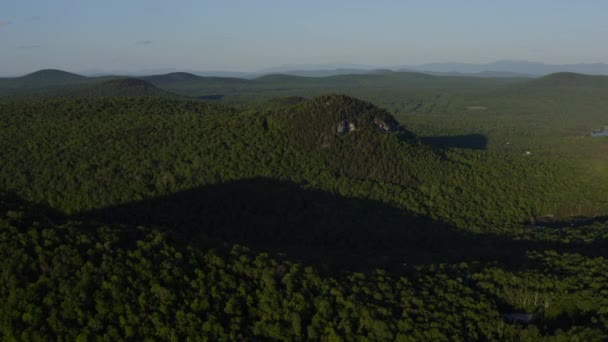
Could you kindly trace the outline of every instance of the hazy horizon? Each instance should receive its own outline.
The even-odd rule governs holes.
[[[53,2],[31,0],[27,1],[10,1],[0,4],[0,76],[18,76],[37,70],[50,68],[79,73],[112,72],[138,72],[148,70],[256,72],[285,65],[351,65],[384,68],[431,63],[460,63],[481,64],[504,60],[537,61],[552,64],[607,63],[608,47],[601,43],[608,32],[608,26],[604,19],[608,4],[600,1],[573,2],[544,0],[532,2],[518,0],[504,3],[475,0],[457,4],[446,0],[409,2],[381,1],[373,3],[350,1],[292,3],[270,1],[244,2],[181,1],[177,4],[158,0],[121,2],[114,0],[104,2],[61,0]]]
[[[427,63],[407,66],[373,65],[365,65],[345,63],[319,64],[283,64],[261,69],[247,70],[219,69],[215,70],[209,69],[200,70],[194,69],[184,69],[176,67],[118,70],[120,69],[100,69],[74,70],[67,68],[57,68],[51,67],[31,70],[15,74],[0,74],[0,78],[6,78],[19,77],[45,70],[58,70],[85,76],[142,76],[183,72],[208,76],[254,77],[276,73],[310,72],[335,71],[367,71],[383,70],[431,73],[477,74],[486,72],[491,73],[510,73],[517,75],[539,76],[559,72],[574,72],[584,74],[608,75],[608,63],[583,63],[561,64],[550,64],[538,61],[514,60],[501,60],[488,63],[449,62]],[[528,66],[532,68],[536,65],[551,71],[545,72],[528,72],[517,70],[517,66]],[[577,67],[593,67],[597,65],[601,67],[601,71],[595,72],[588,72],[576,70],[570,70],[573,68],[560,68],[564,66]],[[488,65],[499,65],[503,64],[502,68],[483,68]],[[468,67],[476,70],[461,70]],[[513,65],[512,69],[505,66],[509,64]],[[600,70],[597,68],[590,68],[590,70]],[[452,65],[456,67],[450,69]]]

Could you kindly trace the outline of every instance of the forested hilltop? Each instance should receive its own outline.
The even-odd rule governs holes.
[[[390,88],[412,78],[421,87],[405,101],[391,106],[391,93],[380,99],[387,109],[347,95],[307,96],[322,90],[340,90],[357,80],[365,90],[378,86],[378,75],[343,76],[327,80],[328,88],[318,88],[311,79],[270,76],[258,81],[208,80],[219,89],[236,88],[231,100],[202,101],[169,93],[160,84],[179,82],[193,90],[199,79],[185,73],[162,78],[106,79],[53,94],[45,87],[46,96],[12,96],[0,100],[0,155],[2,284],[0,298],[2,337],[8,340],[202,340],[462,340],[605,340],[608,336],[607,286],[608,210],[602,173],[603,161],[593,152],[582,156],[589,164],[571,158],[571,147],[547,148],[563,137],[540,131],[547,142],[531,152],[523,148],[533,139],[506,124],[504,132],[495,132],[490,124],[513,123],[511,115],[487,112],[504,101],[504,94],[530,102],[531,108],[558,108],[559,103],[546,85],[551,77],[515,86],[515,79],[483,92],[491,80],[474,81],[463,93],[453,93],[463,81],[418,74],[385,76],[381,81]],[[602,93],[595,85],[555,115],[565,116],[588,97]],[[490,127],[487,135],[462,130],[474,118]],[[246,102],[256,90],[246,83],[268,83],[267,94],[252,102]],[[59,73],[60,84],[84,82],[80,78]],[[589,142],[581,137],[578,142],[601,150],[603,141]],[[475,104],[467,96],[486,94]],[[269,88],[279,82],[291,91]],[[569,87],[558,78],[560,92]],[[265,99],[268,94],[294,96]],[[509,145],[495,143],[507,135]],[[446,125],[430,127],[440,118]],[[432,94],[445,88],[443,98]],[[595,108],[587,116],[599,118]],[[463,106],[467,113],[451,112]],[[532,103],[533,95],[545,100]],[[363,98],[375,97],[371,89]]]

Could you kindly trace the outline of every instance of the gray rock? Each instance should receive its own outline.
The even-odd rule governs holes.
[[[393,132],[398,130],[399,129],[399,125],[394,119],[390,118],[386,119],[382,119],[378,117],[375,117],[374,120],[375,125],[381,129],[381,130],[386,131]]]
[[[355,130],[356,130],[356,126],[355,123],[351,122],[347,121],[349,120],[345,120],[337,124],[336,130],[338,134],[346,134]]]

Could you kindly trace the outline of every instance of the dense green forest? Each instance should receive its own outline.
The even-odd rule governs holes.
[[[214,238],[200,238],[194,245],[175,233],[125,225],[113,225],[69,220],[56,211],[23,201],[13,195],[6,195],[2,203],[0,250],[2,254],[1,325],[3,339],[32,341],[54,339],[87,341],[95,339],[110,340],[242,340],[255,338],[273,340],[398,340],[406,341],[525,340],[591,341],[604,339],[608,330],[606,249],[608,238],[605,224],[581,227],[572,233],[549,228],[544,232],[521,237],[522,248],[505,250],[501,262],[457,261],[476,241],[446,262],[408,266],[398,273],[379,269],[365,272],[337,271],[320,273],[313,267],[260,253],[238,245],[217,242]],[[509,315],[525,319],[526,323],[508,321]]]
[[[0,169],[0,184],[29,200],[46,202],[51,206],[70,213],[160,196],[219,182],[260,177],[292,181],[306,188],[319,189],[350,197],[375,200],[403,208],[414,214],[432,217],[466,229],[491,230],[531,221],[536,217],[549,214],[563,218],[582,215],[593,217],[608,212],[601,188],[595,187],[593,179],[586,181],[585,167],[552,158],[538,158],[480,150],[434,148],[421,142],[412,132],[399,127],[390,114],[368,103],[334,94],[283,106],[272,105],[266,110],[238,111],[220,104],[166,99],[159,97],[80,99],[62,99],[8,102],[0,105],[0,114],[3,124],[1,146],[4,163]],[[340,124],[354,127],[353,131],[339,134]],[[387,125],[387,132],[378,125]]]
[[[412,73],[337,76],[320,78],[272,75],[250,80],[202,77],[181,73],[140,78],[89,78],[57,71],[44,71],[19,78],[0,80],[0,222],[2,273],[0,333],[7,340],[297,340],[514,340],[605,340],[608,336],[607,285],[608,212],[607,139],[586,136],[592,129],[603,128],[606,79],[560,73],[535,80],[441,77]]]

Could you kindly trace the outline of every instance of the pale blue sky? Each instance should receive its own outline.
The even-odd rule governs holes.
[[[557,63],[608,62],[608,0],[427,0],[423,1],[293,0],[225,0],[219,1],[163,0],[0,0],[0,75],[17,75],[43,68],[56,68],[78,72],[90,70],[129,71],[160,68],[172,68],[184,70],[223,70],[250,71],[286,64],[317,64],[346,63],[383,66],[411,65],[432,62],[466,62],[477,63],[508,59],[520,59]]]

